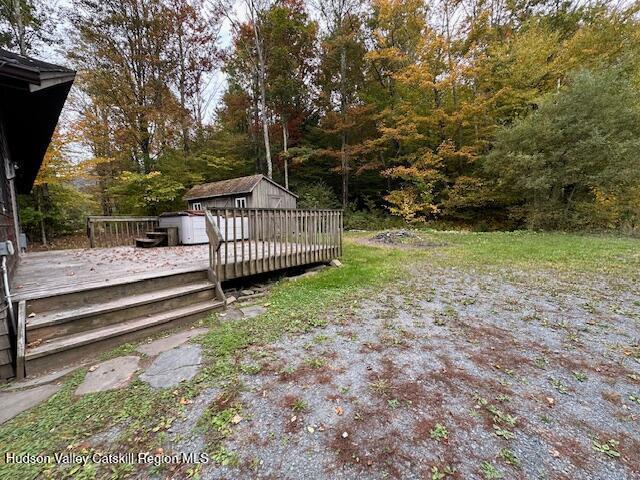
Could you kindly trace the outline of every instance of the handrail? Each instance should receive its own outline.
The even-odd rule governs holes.
[[[217,252],[219,251],[223,238],[211,212],[205,210],[205,217],[206,231],[209,241],[209,261],[208,276],[210,281],[216,285],[216,297],[220,300],[226,302],[226,298],[222,289],[220,280],[217,274],[218,269],[216,264],[217,256]]]

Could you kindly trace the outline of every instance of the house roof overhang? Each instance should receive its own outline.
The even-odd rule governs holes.
[[[18,193],[27,193],[31,190],[49,144],[63,106],[75,77],[75,72],[67,68],[20,55],[0,49],[0,117],[8,146],[10,159],[17,168],[15,181]]]

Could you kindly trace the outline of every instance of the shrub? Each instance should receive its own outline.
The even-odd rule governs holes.
[[[299,208],[312,209],[336,209],[340,207],[340,204],[333,190],[325,183],[321,181],[316,183],[303,185],[296,190],[299,197],[298,202]]]

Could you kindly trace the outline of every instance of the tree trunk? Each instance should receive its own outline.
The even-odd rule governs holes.
[[[13,0],[14,12],[16,20],[16,32],[17,41],[19,49],[21,55],[27,55],[25,26],[24,26],[22,10],[20,0]]]
[[[341,159],[342,181],[342,202],[343,208],[347,209],[346,208],[348,204],[348,179],[349,175],[348,160],[346,152],[346,148],[347,138],[346,133],[343,129],[341,136]]]
[[[44,201],[43,188],[42,186],[37,186],[35,187],[37,210],[40,215],[40,219],[39,223],[40,225],[41,241],[43,246],[47,247],[47,242],[46,229],[44,217],[43,205]],[[18,235],[18,232],[15,233]]]
[[[269,133],[269,127],[266,108],[266,89],[265,85],[266,69],[262,42],[260,38],[259,28],[257,24],[258,19],[256,18],[254,6],[252,2],[250,5],[254,38],[257,56],[257,60],[258,80],[260,97],[260,115],[263,127],[263,133],[265,149],[265,154],[267,166],[267,176],[271,179],[273,175],[273,170],[271,157]]]
[[[288,150],[288,139],[289,135],[288,128],[288,123],[286,118],[283,118],[282,124],[283,134],[283,141],[284,163],[284,170],[285,188],[289,190],[288,162],[288,158],[287,154]]]
[[[187,113],[188,111],[186,104],[186,62],[183,41],[183,32],[181,26],[177,35],[178,39],[179,72],[179,92],[180,104],[182,109],[181,116],[181,125],[183,146],[183,150],[186,155],[189,151],[189,121]]]
[[[342,202],[343,208],[346,208],[348,204],[348,178],[349,172],[348,159],[346,151],[347,141],[346,123],[347,101],[347,96],[345,84],[346,71],[347,67],[346,50],[344,42],[341,47],[340,58],[340,71],[341,117],[342,124],[341,139],[341,162],[342,184]]]

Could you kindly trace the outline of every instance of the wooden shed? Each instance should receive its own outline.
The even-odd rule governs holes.
[[[261,174],[193,186],[185,195],[184,199],[188,204],[188,208],[192,210],[204,210],[208,208],[270,208],[293,209],[297,207],[297,196],[282,186]]]

